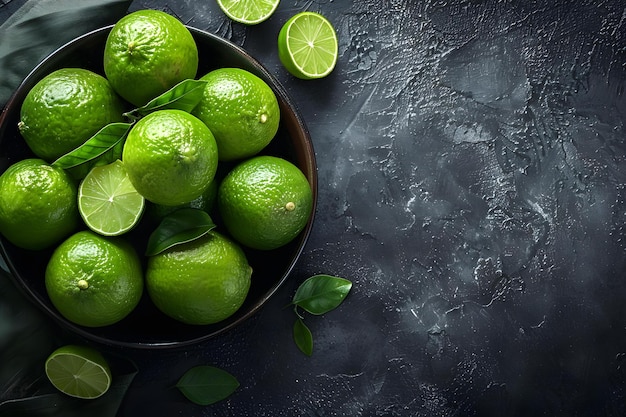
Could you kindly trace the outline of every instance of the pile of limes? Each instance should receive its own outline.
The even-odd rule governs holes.
[[[140,10],[126,15],[114,25],[107,38],[103,56],[103,75],[81,68],[62,68],[44,77],[29,92],[22,105],[19,129],[33,156],[13,164],[0,177],[0,233],[15,246],[33,251],[50,250],[44,283],[52,303],[67,320],[86,327],[107,326],[121,321],[136,308],[145,290],[157,308],[170,317],[185,323],[202,325],[220,322],[236,312],[247,297],[253,273],[246,256],[246,249],[272,250],[288,244],[303,230],[313,213],[312,189],[302,170],[287,160],[261,153],[275,137],[280,123],[280,109],[274,91],[261,78],[240,68],[218,68],[206,74],[198,74],[198,49],[192,34],[179,20],[160,10]],[[159,227],[155,219],[163,222],[182,208],[203,211],[219,219],[215,228],[149,255],[140,252],[145,245],[127,237],[141,224]],[[202,82],[202,92],[191,109],[163,106],[141,113],[133,112],[188,80]],[[68,157],[85,161],[68,167],[57,162]],[[119,141],[108,141],[118,131]]]

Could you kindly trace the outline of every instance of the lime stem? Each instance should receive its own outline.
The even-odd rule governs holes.
[[[265,123],[266,123],[268,119],[268,115],[266,113],[262,113],[260,116],[260,123],[264,124]]]
[[[295,208],[296,207],[294,202],[288,202],[287,204],[286,202],[285,209],[288,211],[293,211]]]
[[[87,280],[82,279],[78,281],[77,286],[80,288],[78,289],[84,290],[88,288],[89,286],[89,284]]]

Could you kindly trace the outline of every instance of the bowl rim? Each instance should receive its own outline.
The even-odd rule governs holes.
[[[114,348],[149,349],[154,350],[186,347],[197,344],[228,332],[256,314],[289,278],[305,247],[312,230],[317,207],[318,190],[317,162],[309,130],[297,106],[278,79],[265,68],[260,62],[244,49],[226,38],[192,26],[185,25],[193,35],[208,38],[244,58],[271,86],[282,102],[291,110],[304,139],[302,143],[306,157],[302,160],[307,165],[301,168],[306,175],[311,187],[313,207],[310,218],[305,227],[296,238],[297,248],[282,275],[244,314],[225,325],[200,336],[182,340],[150,342],[113,340],[108,337],[93,333],[90,328],[77,325],[67,320],[57,310],[45,303],[41,302],[39,295],[27,285],[7,252],[4,239],[0,239],[0,256],[8,268],[7,275],[32,304],[36,306],[62,327],[87,340]],[[11,95],[0,112],[0,135],[4,134],[7,111],[33,77],[37,77],[42,68],[55,59],[55,55],[78,46],[87,39],[110,31],[114,25],[111,24],[89,31],[70,40],[53,50],[31,69]]]

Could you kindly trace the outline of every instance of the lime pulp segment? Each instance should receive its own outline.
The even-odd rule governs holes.
[[[312,12],[301,12],[289,21],[286,30],[286,46],[288,54],[297,70],[307,78],[320,78],[329,74],[335,67],[338,56],[338,42],[336,33],[330,22],[320,14]]]
[[[57,389],[66,394],[75,397],[86,399],[93,399],[101,396],[109,389],[111,382],[111,377],[109,371],[99,364],[94,362],[79,355],[68,353],[60,353],[51,356],[45,363],[45,371],[50,381]]]
[[[79,187],[78,205],[81,216],[89,228],[98,233],[108,236],[119,235],[128,231],[140,220],[145,204],[145,198],[137,192],[130,180],[121,161],[118,160],[110,164],[93,168],[81,183]]]
[[[244,24],[251,25],[261,23],[271,16],[279,5],[280,0],[217,0],[218,5],[227,16],[233,20]]]

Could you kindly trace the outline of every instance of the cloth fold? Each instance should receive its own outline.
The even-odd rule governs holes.
[[[78,2],[74,0],[29,0],[3,23],[0,27],[0,107],[4,107],[6,102],[28,73],[45,57],[63,44],[80,35],[103,26],[113,24],[127,12],[132,0],[82,0]]]
[[[109,417],[115,415],[127,389],[136,373],[136,369],[118,370],[116,379],[110,391],[98,401],[85,404],[54,391],[45,392],[49,387],[42,367],[46,357],[60,341],[58,337],[59,330],[54,323],[25,298],[12,283],[5,263],[0,257],[0,359],[3,364],[0,368],[0,416],[43,416],[58,415],[71,416],[85,415]],[[98,28],[114,23],[126,14],[132,0],[27,0],[0,25],[0,109],[2,109],[15,90],[32,69],[45,57],[71,39]],[[6,2],[2,18],[6,17]]]

